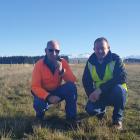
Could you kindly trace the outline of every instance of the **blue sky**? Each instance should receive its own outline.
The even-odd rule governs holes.
[[[0,0],[0,56],[23,55],[28,55],[33,56],[40,55],[44,55],[44,49],[48,40],[54,39],[59,41],[61,46],[61,54],[72,54],[74,55],[86,53],[92,53],[93,43],[96,38],[103,36],[107,38],[110,44],[112,52],[118,53],[122,57],[133,55],[140,55],[140,0]]]

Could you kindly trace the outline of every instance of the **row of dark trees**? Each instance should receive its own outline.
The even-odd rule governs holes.
[[[0,64],[34,64],[40,59],[44,57],[45,56],[10,56],[8,57],[0,57]],[[66,62],[75,63],[86,63],[87,59],[83,58],[77,58],[69,59],[69,57],[67,56],[63,56],[65,55],[61,56],[61,57],[66,59],[68,61]],[[140,59],[132,58],[128,58],[123,60],[125,64],[126,63],[140,63]]]
[[[10,56],[8,57],[0,57],[0,64],[34,64],[40,59],[44,57],[45,56]],[[69,63],[69,59],[68,56],[62,56],[60,57],[65,58]]]
[[[136,58],[126,58],[128,59],[124,59],[123,62],[126,63],[140,63],[140,59]]]

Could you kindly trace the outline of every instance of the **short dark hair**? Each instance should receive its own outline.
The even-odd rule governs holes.
[[[109,43],[108,40],[104,37],[99,37],[101,38],[97,38],[94,42],[94,47],[97,42],[102,42],[103,41],[107,42],[107,43],[109,47]]]

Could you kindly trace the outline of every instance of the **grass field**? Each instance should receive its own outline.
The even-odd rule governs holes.
[[[107,110],[106,118],[102,121],[100,121],[95,117],[88,117],[84,109],[87,99],[82,84],[81,79],[84,67],[84,65],[78,65],[71,65],[74,72],[78,79],[77,85],[78,91],[78,117],[83,118],[82,123],[77,129],[70,128],[66,128],[64,124],[65,120],[64,103],[61,103],[61,105],[53,106],[46,112],[46,116],[47,122],[42,128],[38,128],[37,126],[33,125],[33,121],[35,117],[35,113],[32,106],[33,99],[30,92],[31,76],[33,65],[0,65],[0,139],[15,139],[44,140],[95,140],[136,140],[140,139],[140,78],[140,65],[125,65],[128,73],[128,88],[129,90],[128,95],[128,99],[125,111],[125,115],[123,123],[124,125],[124,130],[120,132],[121,131],[114,130],[111,126],[111,121],[112,109],[110,106]]]

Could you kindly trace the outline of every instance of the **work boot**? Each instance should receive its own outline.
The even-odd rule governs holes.
[[[113,122],[113,124],[114,128],[118,130],[122,130],[123,128],[122,121],[115,121],[117,122]]]
[[[40,129],[41,129],[42,125],[42,121],[38,119],[35,119],[32,124],[32,128],[33,127]]]
[[[102,113],[101,113],[97,115],[96,115],[99,120],[102,120],[104,118],[105,114],[104,112]]]
[[[68,118],[70,119],[66,119],[66,124],[68,127],[77,128],[77,125],[78,127],[81,123],[81,121],[79,119],[75,118]]]
[[[37,115],[33,122],[33,126],[39,128],[41,128],[44,124],[45,126],[45,121],[44,116],[38,117]]]

